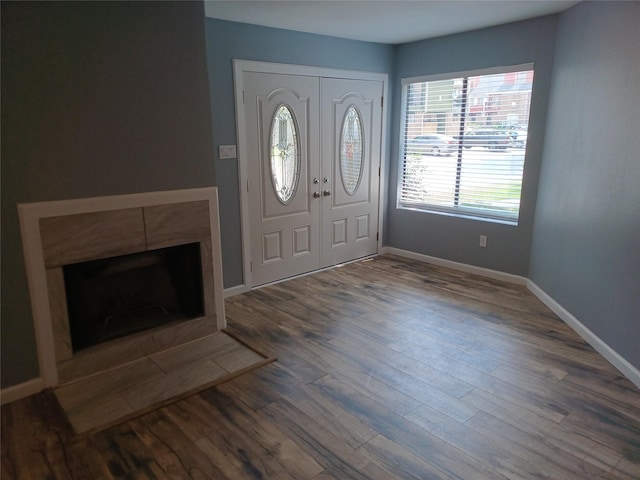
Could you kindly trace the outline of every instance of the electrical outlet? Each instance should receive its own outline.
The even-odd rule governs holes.
[[[485,248],[487,247],[487,236],[485,235],[480,235],[479,246]]]
[[[236,146],[237,145],[219,145],[219,158],[222,159],[233,159],[237,157]]]

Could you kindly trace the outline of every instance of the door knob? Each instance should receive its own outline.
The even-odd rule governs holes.
[[[320,196],[321,196],[319,192],[313,192],[313,198],[320,198]]]
[[[332,193],[328,190],[324,190],[323,193],[324,196],[327,197],[325,196],[330,196],[331,194]]]

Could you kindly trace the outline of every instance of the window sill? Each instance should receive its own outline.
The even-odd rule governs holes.
[[[397,210],[404,210],[426,214],[430,214],[451,217],[459,218],[467,220],[479,221],[483,222],[499,224],[518,227],[518,219],[512,219],[489,217],[490,216],[475,215],[469,212],[447,211],[431,209],[426,207],[420,207],[416,206],[414,207],[398,205],[396,207]]]

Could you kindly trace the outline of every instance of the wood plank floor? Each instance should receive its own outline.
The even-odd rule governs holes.
[[[74,442],[53,394],[45,392],[2,407],[2,479],[70,479],[412,479],[635,479],[640,479],[640,392],[524,288],[394,257],[382,255],[372,260],[351,264],[232,297],[226,303],[230,331],[279,361],[116,427]]]

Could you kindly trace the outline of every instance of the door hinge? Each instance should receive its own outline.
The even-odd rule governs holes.
[[[254,262],[250,261],[250,272],[253,272],[253,263]]]
[[[380,178],[381,174],[381,167],[379,167],[378,171],[378,175]]]
[[[246,191],[249,192],[249,181],[247,181],[246,184]]]
[[[242,93],[243,105],[245,104],[245,92],[243,89]]]
[[[379,241],[379,232],[377,232],[376,237],[376,241]]]
[[[384,97],[381,97],[381,107],[383,107],[384,103]]]

